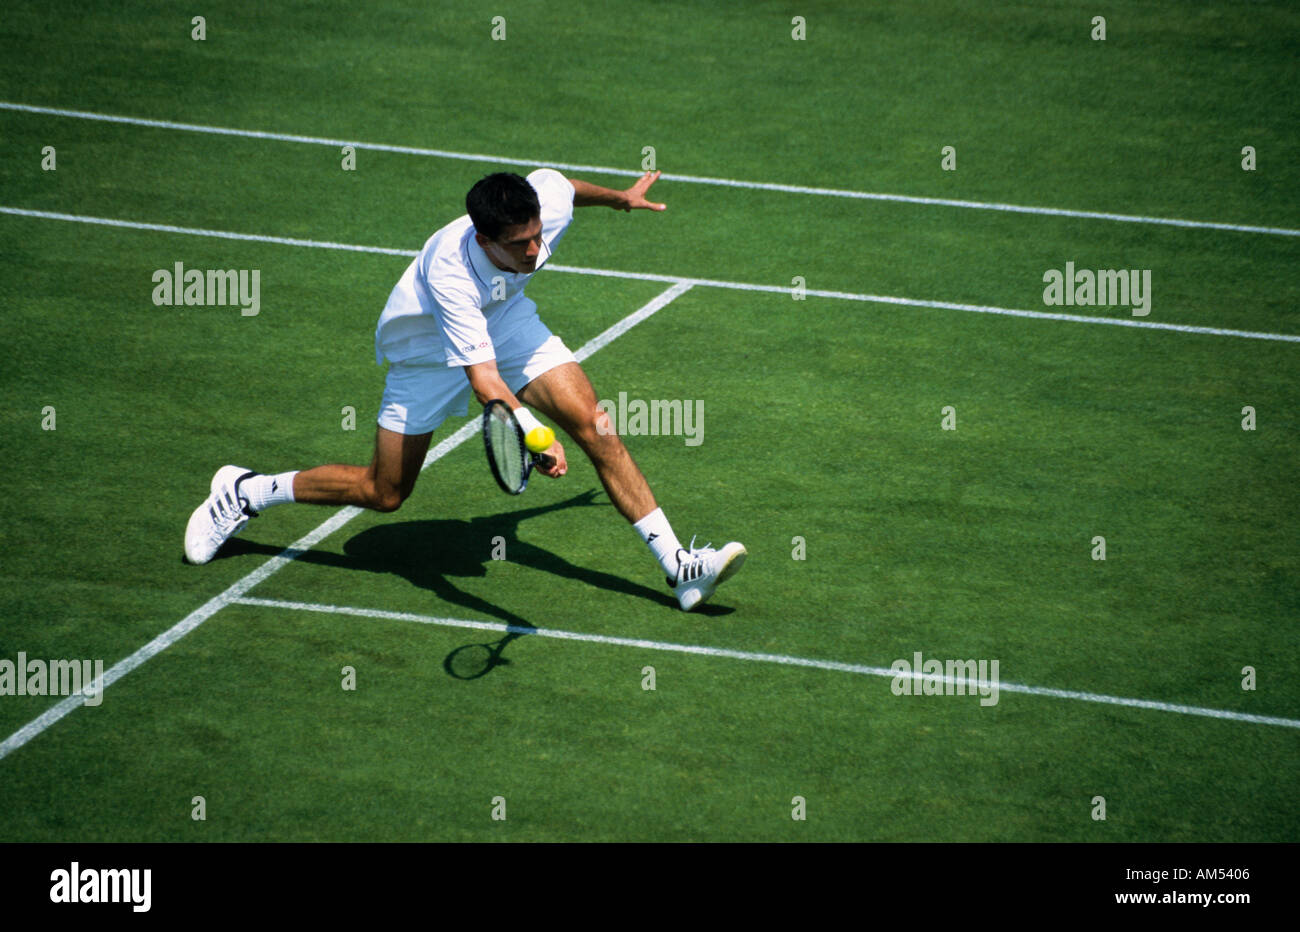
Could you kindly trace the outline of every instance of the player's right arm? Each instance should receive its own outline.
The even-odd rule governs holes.
[[[495,359],[464,366],[471,388],[479,402],[485,405],[494,398],[505,401],[513,412],[523,407],[500,376]],[[538,465],[537,469],[549,477],[558,478],[567,471],[567,463],[562,445],[557,439],[545,452],[553,461],[551,466],[545,467]]]
[[[453,265],[451,274],[440,275],[427,269],[425,274],[435,306],[433,313],[444,347],[446,365],[462,368],[478,401],[483,404],[496,398],[504,401],[517,416],[523,406],[501,377],[495,359],[495,351],[482,307],[483,295],[469,280],[470,271],[458,271]],[[557,440],[546,452],[552,459],[551,467],[536,467],[546,475],[556,477],[563,475],[567,467],[562,447]],[[527,414],[519,419],[526,431],[530,426],[526,421],[537,422],[534,416]]]
[[[500,376],[495,359],[463,367],[473,391],[480,403],[485,405],[494,398],[506,401],[512,411],[522,406]]]

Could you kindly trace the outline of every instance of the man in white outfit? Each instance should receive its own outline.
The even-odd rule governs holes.
[[[384,512],[396,511],[414,488],[434,430],[449,416],[466,416],[470,391],[482,403],[501,398],[511,407],[526,432],[540,423],[529,408],[535,408],[564,430],[591,460],[612,502],[639,533],[662,568],[681,608],[688,611],[709,598],[717,585],[738,571],[746,556],[745,547],[734,541],[719,549],[682,547],[638,468],[597,401],[592,385],[569,349],[538,317],[536,304],[523,293],[533,273],[549,259],[571,221],[574,207],[603,205],[622,210],[666,208],[644,198],[659,172],[648,172],[624,192],[569,179],[556,170],[540,169],[523,178],[510,172],[488,175],[473,186],[466,197],[467,214],[436,231],[407,269],[392,292],[375,330],[376,359],[389,364],[371,465],[332,465],[266,475],[235,466],[223,466],[211,480],[209,497],[191,514],[184,547],[190,563],[204,564],[253,517],[271,506],[295,502],[325,505],[354,505]],[[538,470],[555,479],[567,473],[566,453],[558,440],[549,448],[550,466]]]

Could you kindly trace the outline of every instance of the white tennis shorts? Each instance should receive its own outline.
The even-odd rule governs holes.
[[[447,417],[467,415],[471,389],[464,367],[447,365],[443,357],[419,357],[389,365],[378,420],[379,427],[405,435],[432,433]],[[517,393],[528,383],[556,366],[576,360],[570,349],[537,318],[496,346],[498,371],[512,393]]]

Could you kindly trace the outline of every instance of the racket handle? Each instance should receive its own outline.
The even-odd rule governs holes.
[[[551,468],[556,462],[552,455],[544,454],[533,454],[533,461],[534,465],[543,469]]]

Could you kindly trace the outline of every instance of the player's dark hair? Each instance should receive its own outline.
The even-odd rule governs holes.
[[[530,183],[518,174],[502,172],[489,175],[477,182],[469,191],[466,197],[467,211],[477,232],[493,240],[497,239],[507,227],[529,223],[534,218],[540,216],[540,207],[536,192]]]

